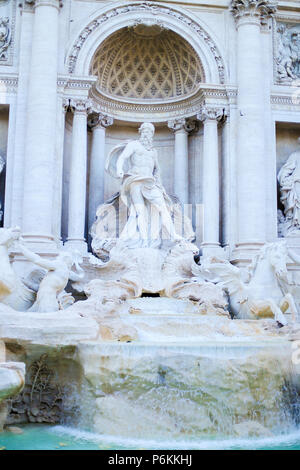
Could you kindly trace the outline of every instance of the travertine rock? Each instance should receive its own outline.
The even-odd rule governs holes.
[[[5,399],[10,398],[20,393],[24,386],[25,382],[25,364],[18,362],[2,362],[0,365],[0,432],[2,431],[6,419],[7,413],[7,407],[4,401]]]

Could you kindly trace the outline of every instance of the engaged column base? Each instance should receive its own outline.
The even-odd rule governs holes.
[[[61,244],[60,240],[55,240],[53,236],[51,235],[40,234],[36,234],[22,233],[22,237],[30,249],[36,252],[41,252],[39,253],[45,252],[49,253],[56,252],[60,248]]]
[[[234,264],[238,266],[243,266],[247,265],[251,262],[253,258],[260,250],[264,246],[265,242],[255,240],[257,241],[252,241],[237,243],[235,248],[232,253],[230,261]]]
[[[78,251],[83,255],[87,254],[87,244],[85,240],[81,239],[68,239],[65,244],[64,247],[69,251]]]
[[[220,257],[223,259],[225,257],[225,253],[224,249],[220,246],[220,243],[214,242],[204,242],[201,244],[202,256],[207,257],[213,256]]]

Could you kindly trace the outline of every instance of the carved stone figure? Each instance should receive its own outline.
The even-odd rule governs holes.
[[[35,300],[34,277],[39,277],[39,273],[33,273],[33,278],[31,272],[26,280],[22,281],[14,270],[9,257],[9,251],[13,244],[18,242],[20,235],[20,229],[17,227],[13,228],[0,228],[0,260],[1,258],[0,266],[0,302],[11,307],[16,310],[25,311],[32,305]]]
[[[122,179],[121,198],[128,205],[129,211],[129,215],[128,220],[120,236],[121,239],[130,240],[138,240],[138,246],[148,246],[148,239],[155,240],[159,240],[161,236],[159,231],[163,230],[165,233],[163,237],[176,241],[181,239],[182,237],[176,233],[174,225],[171,218],[169,206],[171,205],[171,201],[161,183],[157,156],[157,152],[153,146],[154,126],[150,123],[143,123],[139,129],[140,139],[135,141],[128,142],[125,148],[117,158],[116,164],[116,168],[114,168],[113,158],[118,148],[113,149],[108,159],[106,169],[114,176]],[[161,217],[161,223],[157,222],[153,223],[154,219]]]
[[[167,255],[162,270],[163,277],[165,286],[164,293],[167,297],[183,300],[189,300],[195,302],[199,305],[199,312],[206,314],[230,316],[226,310],[227,301],[221,288],[213,283],[207,281],[199,276],[194,277],[194,272],[197,268],[194,258],[200,252],[194,244],[183,241],[174,246]]]
[[[277,34],[278,54],[276,59],[278,80],[279,82],[288,83],[300,77],[300,30],[299,25],[282,24],[277,27]]]
[[[11,40],[11,30],[9,24],[9,18],[5,17],[4,18],[0,18],[0,60],[6,60],[7,58],[7,50],[10,44]]]
[[[263,247],[257,256],[255,256],[248,270],[250,279],[248,284],[242,281],[242,271],[237,267],[226,261],[211,257],[204,260],[199,270],[201,275],[221,286],[228,295],[230,300],[230,306],[232,314],[238,318],[255,318],[274,317],[280,326],[286,325],[287,321],[283,313],[290,309],[295,320],[297,313],[296,305],[290,290],[286,263],[288,254],[287,247],[285,242],[268,243]]]
[[[92,227],[91,234],[93,238],[92,247],[94,252],[101,257],[101,250],[108,253],[115,244],[112,239],[118,239],[132,248],[150,247],[155,248],[182,240],[182,230],[185,238],[190,240],[195,239],[191,224],[182,214],[182,210],[167,194],[161,182],[156,150],[153,145],[154,126],[150,123],[143,123],[139,129],[140,139],[127,142],[116,147],[110,152],[106,164],[106,169],[113,177],[122,179],[122,185],[120,191],[109,200],[98,208],[96,221]]]
[[[283,165],[278,174],[278,180],[280,185],[281,201],[284,207],[285,222],[284,227],[284,233],[288,234],[289,233],[300,230],[300,149],[291,154],[285,164]],[[298,140],[300,144],[300,138]]]
[[[74,260],[74,255],[66,251],[61,251],[58,255],[56,259],[51,260],[43,258],[29,250],[24,244],[20,244],[19,246],[22,252],[27,259],[41,267],[47,270],[47,272],[41,282],[37,294],[35,303],[28,311],[45,312],[43,313],[57,311],[60,309],[59,296],[64,290],[69,280],[75,281],[79,281],[84,277],[84,273],[79,264],[82,260]],[[77,272],[72,271],[72,266],[75,264]]]

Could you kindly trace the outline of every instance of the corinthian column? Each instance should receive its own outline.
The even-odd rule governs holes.
[[[275,12],[274,2],[267,0],[231,0],[231,10],[236,20],[237,34],[238,114],[237,150],[238,216],[238,228],[237,249],[248,258],[249,251],[257,248],[266,241],[266,194],[265,151],[264,103],[271,98],[265,95],[263,82],[264,64],[262,53],[261,24],[262,19]]]
[[[53,245],[53,200],[54,160],[56,136],[57,98],[57,68],[58,46],[58,17],[60,4],[59,0],[32,0],[33,8],[35,9],[34,18],[28,93],[28,102],[26,120],[27,126],[25,140],[24,196],[23,203],[23,234],[28,241],[41,242],[45,245]]]
[[[91,108],[88,100],[70,100],[70,106],[74,114],[73,118],[72,139],[72,152],[70,170],[69,195],[68,218],[68,232],[67,247],[70,249],[76,249],[83,253],[87,251],[87,247],[84,235],[85,231],[86,199],[87,167],[87,116]]]
[[[188,203],[188,187],[189,183],[188,176],[188,132],[189,130],[186,123],[186,119],[179,119],[168,122],[168,127],[174,131],[175,137],[174,171],[174,192],[175,194],[183,205]]]
[[[105,136],[107,127],[113,124],[113,118],[100,113],[91,116],[88,123],[90,128],[92,129],[92,141],[90,165],[89,188],[89,230],[95,219],[96,211],[98,205],[104,202],[104,185],[105,163]]]
[[[219,170],[218,130],[218,122],[224,117],[224,110],[220,108],[210,107],[204,107],[196,117],[203,122],[204,126],[203,159],[203,214],[204,218],[203,223],[203,240],[202,245],[203,253],[212,254],[220,245],[219,241],[220,225],[220,193]]]

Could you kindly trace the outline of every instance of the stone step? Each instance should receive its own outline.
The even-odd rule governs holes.
[[[228,341],[232,342],[245,340],[254,341],[267,341],[277,339],[280,341],[279,331],[273,319],[259,320],[232,320],[225,316],[214,316],[191,313],[186,314],[182,313],[176,313],[165,310],[164,314],[153,313],[150,309],[141,310],[138,312],[136,308],[133,313],[124,313],[120,315],[122,323],[134,328],[137,332],[139,341],[156,343],[185,342],[198,342],[211,340],[219,342]]]
[[[189,314],[199,315],[199,308],[196,302],[182,300],[163,297],[142,297],[135,299],[128,299],[126,304],[129,305],[130,313],[135,314],[154,315],[158,316],[167,315],[174,315],[185,316]]]

